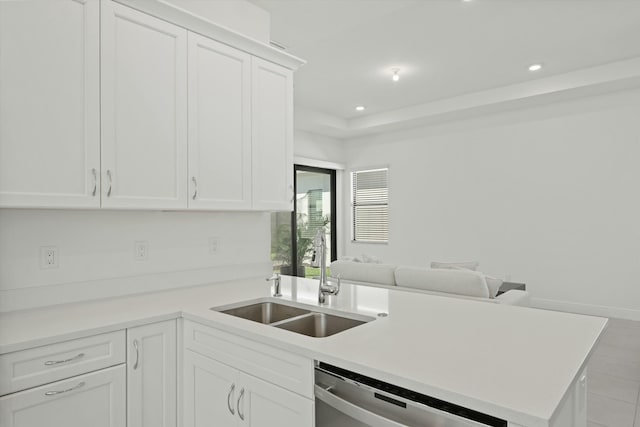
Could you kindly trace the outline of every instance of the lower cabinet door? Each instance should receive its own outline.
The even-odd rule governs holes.
[[[252,376],[239,372],[241,388],[240,392],[242,396],[238,395],[237,406],[238,415],[244,425],[255,427],[314,427],[314,401],[296,394]]]
[[[236,414],[240,388],[236,382],[237,376],[237,370],[188,350],[184,350],[184,380],[183,401],[184,427],[225,427],[238,425],[239,419]]]
[[[127,427],[175,427],[177,420],[177,373],[176,320],[168,320],[155,323],[127,329]]]
[[[126,427],[126,372],[124,364],[78,376],[39,387],[0,397],[0,427],[37,427],[41,426],[52,427]]]

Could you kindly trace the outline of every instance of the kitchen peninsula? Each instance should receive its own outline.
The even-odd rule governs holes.
[[[343,284],[339,295],[327,298],[329,303],[319,309],[317,301],[318,280],[285,277],[282,284],[282,297],[274,299],[263,277],[163,292],[13,312],[0,315],[0,358],[4,382],[12,368],[6,359],[30,350],[160,322],[177,321],[177,370],[188,380],[188,369],[181,365],[191,360],[187,353],[201,353],[209,330],[222,342],[262,354],[280,354],[301,361],[296,371],[290,370],[292,385],[277,383],[278,375],[267,379],[269,384],[294,390],[291,395],[306,401],[313,408],[313,365],[317,360],[504,420],[504,425],[533,427],[586,425],[586,362],[606,325],[607,319],[377,288]],[[321,311],[368,316],[374,320],[326,338],[315,338],[221,313],[210,308],[263,298],[312,307]],[[127,342],[127,365],[138,363],[138,347]],[[183,413],[186,420],[196,417],[193,402],[176,412]],[[7,414],[7,396],[0,398],[2,421]],[[304,425],[314,425],[311,417]],[[303,416],[312,417],[312,410]],[[185,393],[193,393],[185,386]]]

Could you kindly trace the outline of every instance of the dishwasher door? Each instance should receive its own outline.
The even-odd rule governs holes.
[[[476,427],[485,426],[507,427],[506,421],[434,399],[431,401],[438,402],[440,409],[418,402],[428,397],[354,373],[355,380],[343,376],[346,371],[341,371],[340,375],[316,367],[316,383],[315,387],[316,407],[316,427],[401,427],[405,426],[428,427]],[[380,388],[374,387],[379,384]]]

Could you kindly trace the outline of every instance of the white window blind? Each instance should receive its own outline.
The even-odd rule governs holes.
[[[364,170],[352,172],[352,191],[353,237],[353,241],[374,242],[388,242],[388,168],[382,168],[380,169]]]

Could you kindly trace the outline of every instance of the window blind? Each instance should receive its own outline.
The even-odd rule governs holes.
[[[352,198],[353,220],[353,241],[380,242],[388,242],[388,168],[365,170],[352,172]]]

